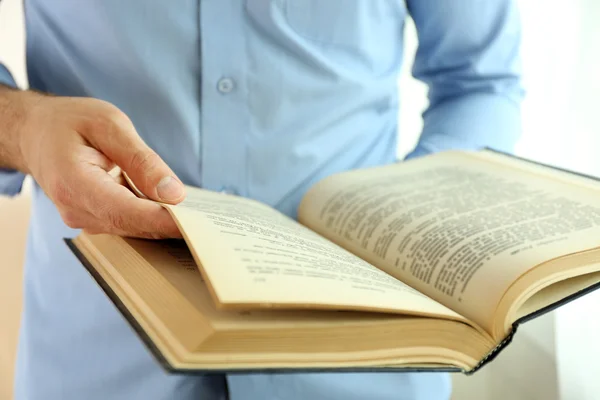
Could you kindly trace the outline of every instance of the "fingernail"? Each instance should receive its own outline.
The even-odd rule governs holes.
[[[180,199],[183,195],[183,188],[180,182],[173,178],[168,176],[161,179],[157,186],[157,193],[160,199],[166,201],[174,201]]]

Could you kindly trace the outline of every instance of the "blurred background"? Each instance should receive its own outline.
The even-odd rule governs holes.
[[[600,159],[597,155],[600,148],[600,12],[600,0],[520,0],[524,34],[523,50],[525,83],[527,94],[523,107],[523,136],[517,147],[518,155],[600,177]],[[541,399],[548,400],[600,400],[600,293],[588,296],[523,326],[512,345],[492,363],[471,377],[455,376],[453,400]],[[12,376],[21,299],[21,269],[29,205],[27,184],[24,193],[15,199],[0,198],[0,228],[0,241],[0,399],[10,399],[12,391]],[[402,137],[398,150],[401,156],[414,147],[422,125],[420,114],[426,105],[426,88],[410,76],[410,69],[417,42],[414,27],[410,22],[407,27],[407,56],[399,84],[402,91],[399,120]],[[24,38],[21,0],[2,0],[0,4],[0,61],[7,64],[22,88],[27,85],[24,57]]]

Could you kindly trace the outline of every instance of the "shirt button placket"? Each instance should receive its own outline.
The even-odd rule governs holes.
[[[244,195],[247,191],[246,166],[247,161],[246,134],[251,122],[247,105],[246,81],[246,36],[244,30],[245,18],[243,1],[219,1],[202,1],[200,13],[202,66],[202,99],[202,181],[205,188],[227,193]]]

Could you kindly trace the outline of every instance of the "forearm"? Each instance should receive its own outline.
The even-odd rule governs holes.
[[[29,103],[33,94],[17,90],[0,84],[0,169],[10,169],[28,173],[27,169],[22,156],[20,145],[20,129],[26,116]]]

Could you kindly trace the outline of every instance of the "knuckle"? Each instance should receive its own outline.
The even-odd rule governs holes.
[[[115,106],[110,106],[106,112],[106,116],[110,122],[113,126],[119,129],[123,129],[133,124],[127,115]]]
[[[61,213],[61,216],[65,224],[70,228],[75,229],[79,229],[84,227],[82,223],[81,219],[75,211],[71,210],[68,210]]]
[[[107,103],[106,107],[97,115],[93,122],[95,130],[102,132],[104,134],[114,134],[128,128],[132,123],[128,116],[116,107]]]
[[[151,170],[157,167],[160,161],[158,154],[151,150],[139,150],[134,152],[131,158],[130,165],[129,164],[130,169],[138,171],[142,171],[146,172]]]
[[[106,219],[109,225],[114,229],[116,229],[122,231],[128,231],[126,222],[125,224],[125,220],[124,216],[117,212],[111,210],[111,211],[107,212],[107,214]]]
[[[55,202],[63,206],[71,206],[73,203],[74,197],[71,189],[67,183],[63,180],[58,180],[52,184],[50,189],[51,195]]]

